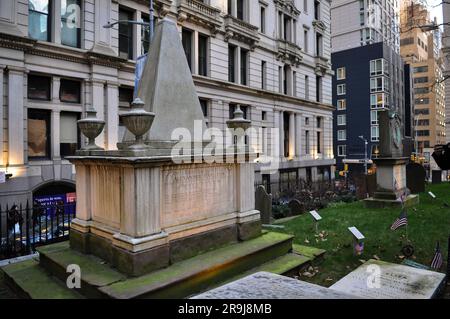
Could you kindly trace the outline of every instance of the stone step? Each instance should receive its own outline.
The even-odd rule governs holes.
[[[309,258],[313,261],[322,260],[326,252],[326,250],[321,249],[309,246],[307,246],[296,244],[292,244],[293,253],[295,253]]]
[[[98,257],[91,255],[87,255],[71,249],[68,241],[46,246],[37,248],[40,256],[40,266],[45,269],[58,278],[65,281],[68,275],[66,271],[67,267],[72,264],[79,265],[81,272],[81,293],[88,298],[103,298],[107,297],[98,288],[126,279],[126,276],[122,274]]]
[[[164,269],[140,277],[128,279],[99,288],[101,292],[112,298],[124,299],[133,298],[184,298],[199,293],[228,279],[288,253],[292,248],[292,242],[293,236],[274,232],[269,232],[254,239],[224,247],[172,265]]]
[[[77,292],[68,288],[65,283],[50,275],[41,267],[36,259],[30,259],[28,260],[12,264],[2,267],[6,284],[11,288],[18,297],[36,299],[80,299],[84,297]]]

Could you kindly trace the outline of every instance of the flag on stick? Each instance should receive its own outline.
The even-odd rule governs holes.
[[[440,244],[438,240],[437,245],[435,250],[435,254],[434,256],[431,264],[431,268],[435,270],[439,270],[442,267],[443,263],[443,258],[442,253],[440,249]]]
[[[392,225],[390,229],[394,231],[403,226],[406,226],[408,223],[406,210],[404,209],[403,209],[400,215]]]

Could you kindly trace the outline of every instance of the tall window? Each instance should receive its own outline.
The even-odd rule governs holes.
[[[131,25],[123,23],[119,24],[119,56],[123,58],[129,59],[133,59],[133,30]],[[127,21],[129,20],[133,20],[133,16],[132,12],[121,8],[119,10],[119,20],[123,20]]]
[[[289,91],[289,78],[291,70],[289,66],[290,65],[285,65],[283,69],[283,93],[287,95],[287,94],[291,93]]]
[[[74,155],[76,150],[77,150],[80,139],[79,132],[77,128],[77,122],[79,118],[79,113],[69,112],[61,112],[60,119],[60,153],[61,157],[69,156]]]
[[[266,61],[262,61],[261,64],[261,77],[262,89],[267,89],[267,63]]]
[[[321,102],[322,98],[322,76],[316,76],[316,100],[317,102]]]
[[[310,154],[310,139],[309,132],[307,129],[305,132],[305,154]]]
[[[149,43],[150,27],[148,26],[141,26],[141,54],[143,55],[147,53],[149,49]],[[149,17],[150,16],[142,14],[141,18],[142,22],[148,23],[150,22]],[[155,29],[157,23],[157,19],[155,16],[154,20],[153,24]]]
[[[261,6],[260,11],[260,31],[261,33],[265,33],[266,31],[266,10],[264,6]]]
[[[198,69],[199,75],[206,76],[208,75],[208,37],[203,35],[199,35],[198,44]]]
[[[228,52],[228,57],[229,61],[228,62],[228,66],[229,82],[236,82],[236,50],[237,48],[235,46],[231,45],[229,45]]]
[[[305,75],[305,99],[308,100],[309,100],[309,76]]]
[[[303,0],[303,8],[305,13],[309,12],[308,11],[308,0]]]
[[[27,131],[28,133],[28,157],[31,159],[43,159],[50,158],[50,142],[51,138],[50,129],[50,111],[44,110],[28,109]]]
[[[204,117],[207,118],[209,114],[208,109],[208,102],[210,102],[206,99],[200,98],[199,100],[202,110]]]
[[[81,0],[61,0],[61,43],[65,45],[80,48],[81,43],[80,39],[81,31],[80,19],[81,19],[80,13],[81,7]]]
[[[322,150],[321,152],[321,132],[317,132],[317,154],[321,154]]]
[[[37,40],[47,41],[51,41],[51,21],[50,17],[51,13],[51,0],[29,0],[29,22],[28,32],[30,37]]]
[[[319,20],[320,18],[320,1],[316,0],[314,2],[314,16],[315,20]]]
[[[192,54],[193,32],[189,30],[183,28],[182,33],[182,43],[185,53],[190,70],[192,71],[192,60],[193,54]]]
[[[306,28],[304,31],[304,52],[307,53],[308,53],[309,49],[308,41],[309,43],[308,31]]]
[[[241,83],[243,85],[248,85],[248,51],[244,49],[241,49],[240,69]]]
[[[293,90],[293,94],[292,94],[293,96],[297,96],[297,72],[295,71],[293,71],[292,76]]]
[[[323,55],[322,44],[322,35],[319,33],[317,33],[316,36],[316,56],[321,56]]]
[[[237,7],[236,17],[241,20],[244,20],[245,18],[245,1],[247,0],[236,0],[236,9]]]

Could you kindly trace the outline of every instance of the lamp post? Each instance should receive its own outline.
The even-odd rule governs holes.
[[[358,137],[364,142],[365,148],[365,156],[364,163],[365,175],[369,174],[368,173],[368,153],[367,155],[368,147],[368,143],[367,139],[363,138],[365,137],[361,135],[361,136]]]

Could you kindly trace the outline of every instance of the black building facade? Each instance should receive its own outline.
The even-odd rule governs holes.
[[[337,170],[342,170],[344,166],[344,158],[348,163],[366,159],[364,139],[368,141],[367,154],[369,160],[376,155],[379,138],[378,111],[384,108],[395,110],[401,115],[404,125],[403,130],[404,136],[411,135],[412,101],[410,95],[410,81],[405,81],[405,77],[410,78],[409,72],[405,68],[402,58],[382,42],[332,53],[332,66],[335,73],[333,80],[333,103],[336,107],[333,123],[334,131],[334,152],[336,159]]]

